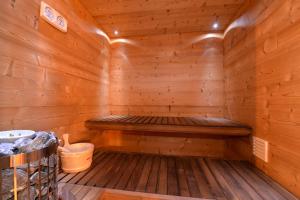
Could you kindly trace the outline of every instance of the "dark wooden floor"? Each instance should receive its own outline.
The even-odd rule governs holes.
[[[93,164],[90,169],[80,173],[74,174],[70,174],[60,173],[58,177],[59,182],[116,189],[123,190],[172,195],[190,197],[196,197],[212,199],[243,199],[241,200],[253,199],[257,200],[264,199],[268,200],[297,199],[283,188],[266,176],[260,171],[249,164],[245,162],[218,160],[196,157],[181,157],[140,154],[112,152],[99,152],[95,154]]]

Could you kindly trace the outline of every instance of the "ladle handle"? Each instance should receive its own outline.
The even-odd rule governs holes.
[[[70,146],[69,141],[69,134],[63,134],[64,146],[65,147]]]

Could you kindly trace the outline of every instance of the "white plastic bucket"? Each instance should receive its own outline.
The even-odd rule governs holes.
[[[68,144],[68,140],[67,142],[64,135],[65,142],[65,146],[60,148],[60,155],[62,167],[63,171],[67,173],[75,173],[86,170],[87,169],[91,166],[93,156],[94,146],[93,144],[89,143],[82,143]]]

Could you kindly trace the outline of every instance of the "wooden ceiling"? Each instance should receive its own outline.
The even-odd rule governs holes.
[[[111,38],[158,34],[171,33],[198,32],[223,32],[247,0],[81,0],[82,3],[92,15],[103,29]],[[212,24],[217,21],[219,25],[219,29],[213,29]],[[120,33],[117,35],[113,34],[116,29]]]

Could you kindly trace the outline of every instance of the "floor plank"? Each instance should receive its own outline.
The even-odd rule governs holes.
[[[128,155],[124,154],[122,155],[123,159],[122,157],[122,161],[121,163],[123,164],[119,165],[119,166],[116,170],[115,174],[112,176],[110,181],[108,182],[106,187],[111,188],[115,188],[115,187],[118,183],[121,177],[126,169],[132,158],[132,155]]]
[[[95,185],[98,187],[104,187],[109,181],[115,172],[116,171],[115,166],[117,165],[118,167],[122,161],[122,156],[123,156],[122,154],[118,154],[118,158],[117,156],[115,160],[110,166],[108,166],[105,174],[101,175],[101,177],[99,177]]]
[[[118,158],[122,155],[118,154],[114,154],[106,163],[104,168],[103,170],[99,170],[97,174],[96,174],[88,181],[86,185],[90,186],[94,186],[103,179],[103,178],[116,163],[117,165],[116,161],[118,161]]]
[[[168,194],[170,195],[174,195],[178,196],[179,194],[178,185],[176,169],[175,158],[173,157],[168,157],[168,182],[167,180],[168,186]]]
[[[142,175],[143,170],[147,157],[144,155],[143,155],[137,164],[136,168],[134,169],[133,173],[130,178],[126,187],[126,190],[133,191],[135,191],[138,184],[138,182],[140,178]]]
[[[178,184],[180,193],[180,197],[181,196],[189,197],[190,195],[189,189],[188,187],[187,178],[185,172],[185,170],[183,164],[182,159],[178,157],[177,159],[176,157],[175,163],[176,161],[176,165],[178,180]]]
[[[62,172],[57,175],[57,180],[60,181],[69,174]]]
[[[94,161],[90,169],[76,174],[59,173],[58,177],[61,185],[65,185],[78,199],[94,198],[92,190],[95,191],[92,186],[97,186],[97,188],[106,188],[136,192],[165,194],[171,197],[170,195],[185,197],[190,198],[190,197],[207,199],[224,200],[233,200],[237,199],[248,200],[252,199],[257,200],[294,200],[298,199],[267,176],[258,169],[246,162],[220,160],[197,157],[182,157],[120,152],[104,152],[98,155],[96,152]],[[73,186],[67,186],[69,184]]]
[[[152,193],[156,193],[157,186],[157,182],[159,173],[160,159],[158,156],[156,158],[155,156],[153,163],[151,171],[149,175],[148,181],[146,189],[147,192]]]
[[[241,164],[243,163],[237,162],[233,162],[231,166],[238,172],[240,176],[244,178],[248,183],[250,185],[254,188],[258,188],[260,189],[256,191],[260,194],[258,195],[262,196],[264,199],[269,200],[281,200],[286,199],[280,195],[280,193],[275,190],[266,182],[262,179],[255,173],[251,170],[250,170],[246,167]]]
[[[104,153],[97,153],[93,159],[93,161],[91,167],[88,169],[79,173],[76,173],[78,174],[67,183],[73,184],[75,184],[79,181],[87,174],[100,162],[101,162],[103,158],[104,158],[106,154]]]
[[[245,191],[241,184],[237,181],[235,179],[230,172],[230,170],[222,165],[222,163],[214,160],[215,161],[211,161],[214,166],[215,169],[219,171],[217,172],[223,177],[231,191],[237,199],[250,200],[252,200],[251,196],[248,194],[253,191]],[[259,197],[257,194],[256,196],[259,198]]]
[[[189,188],[190,194],[193,197],[201,197],[200,189],[201,189],[201,191],[203,186],[206,187],[205,190],[209,190],[207,189],[207,182],[205,185],[204,183],[202,187],[201,185],[197,183],[197,178],[196,180],[197,175],[200,176],[199,174],[194,174],[194,172],[190,162],[193,160],[191,159],[183,159],[185,174],[186,172],[187,183]],[[197,171],[198,172],[200,173],[200,171],[198,168]]]
[[[152,156],[148,156],[147,160],[143,169],[142,176],[141,176],[137,186],[136,191],[143,192],[145,192],[146,186],[148,181],[149,175],[151,171],[152,166],[153,158]]]
[[[222,189],[223,193],[224,193],[228,200],[239,200],[239,198],[236,194],[236,193],[232,191],[231,187],[225,179],[222,174],[219,170],[215,164],[216,164],[213,160],[209,160],[207,159],[205,160],[212,173],[217,180]]]
[[[289,200],[298,200],[298,198],[293,195],[280,185],[277,183],[272,179],[252,165],[248,165],[250,164],[245,162],[243,163],[245,167],[250,169],[251,170],[262,179],[266,182],[275,190],[282,196],[286,199]],[[227,163],[230,164],[230,162]]]
[[[197,183],[198,189],[200,193],[200,196],[204,198],[209,198],[207,199],[213,198],[213,195],[211,189],[210,189],[208,181],[207,181],[205,176],[197,164],[197,162],[196,160],[192,158],[193,159],[189,159],[190,164],[194,175]]]
[[[222,198],[226,199],[221,187],[218,183],[216,179],[213,175],[211,171],[208,167],[207,165],[202,158],[198,158],[198,162],[200,169],[201,173],[202,171],[206,179],[213,194],[213,196],[222,199]],[[202,179],[202,177],[201,177],[199,182],[198,183],[202,185],[206,185],[205,184]],[[204,193],[201,189],[200,191]],[[209,196],[209,192],[207,192],[208,194]]]
[[[263,200],[263,198],[238,174],[228,163],[224,161],[220,161],[220,163],[227,175],[228,174],[230,176],[229,179],[233,180],[234,184],[236,184],[235,188],[238,188],[239,191],[243,193],[243,200],[244,199],[248,199]],[[244,195],[247,195],[246,198]]]
[[[104,167],[105,163],[109,162],[110,160],[114,155],[113,153],[110,153],[106,154],[102,161],[87,173],[88,174],[84,176],[78,183],[80,185],[84,185],[93,177],[97,174],[99,170]]]
[[[129,163],[126,167],[126,170],[121,177],[118,183],[115,188],[117,189],[121,189],[121,190],[125,189],[130,178],[140,158],[140,155],[133,155],[131,159],[130,158]]]
[[[68,174],[61,179],[60,182],[63,183],[67,183],[68,182],[78,174],[79,173],[71,173],[69,174]]]
[[[160,162],[161,160],[160,164],[159,175],[158,190],[158,193],[161,194],[167,194],[167,160],[165,156],[162,156]]]

